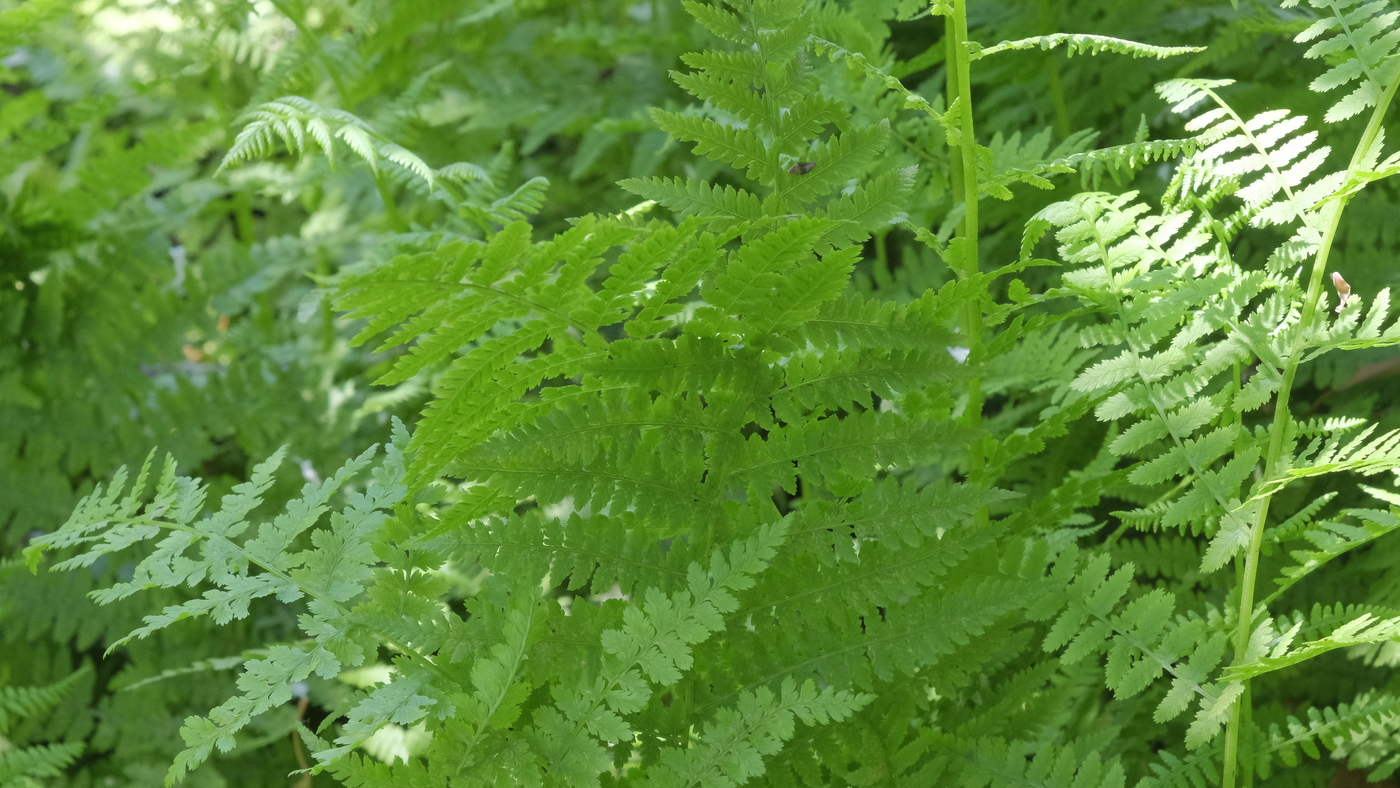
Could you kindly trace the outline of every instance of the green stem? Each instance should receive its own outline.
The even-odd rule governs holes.
[[[1327,217],[1325,229],[1315,256],[1301,318],[1294,331],[1275,408],[1261,486],[1271,483],[1277,476],[1291,421],[1289,402],[1291,391],[1321,299],[1329,255],[1349,196],[1335,198]],[[1245,553],[1233,643],[1235,664],[1242,662],[1251,636],[1260,550],[1272,498],[1272,494],[1261,500]],[[1233,704],[1227,725],[1221,788],[1234,788],[1241,730],[1248,718],[1248,685],[1246,681],[1246,692]],[[1355,173],[1365,155],[1374,144],[1381,129],[1384,116],[1400,84],[1400,70],[1397,70],[1384,94],[1377,103],[1359,145],[1355,150],[1347,170],[1349,176]],[[1252,783],[1253,771],[1244,774],[1246,784]]]
[[[956,40],[955,25],[952,17],[945,17],[945,33],[944,40],[946,45],[945,64],[945,106],[950,108],[955,100],[964,92],[959,87],[956,50]],[[950,188],[954,205],[963,190],[962,169],[954,165],[950,170]]]
[[[979,227],[978,202],[979,198],[969,60],[967,41],[966,0],[955,0],[953,14],[946,20],[949,45],[949,103],[960,99],[960,162],[954,168],[953,184],[961,186],[964,211],[960,235],[964,242],[959,259],[960,266],[956,273],[962,280],[975,276],[979,271],[978,248]],[[963,308],[962,327],[970,361],[974,361],[980,356],[983,328],[983,317],[979,298]],[[969,382],[968,399],[963,416],[964,424],[975,430],[981,430],[983,401],[979,377],[973,376]],[[985,441],[980,438],[971,447],[969,458],[969,479],[980,482],[985,470]],[[978,522],[986,522],[986,510],[978,513]]]
[[[392,228],[397,232],[407,232],[409,228],[399,212],[393,196],[383,178],[376,174],[375,181],[377,189],[383,203],[385,212]]]

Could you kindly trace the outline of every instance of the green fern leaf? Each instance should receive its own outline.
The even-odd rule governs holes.
[[[647,199],[655,201],[677,212],[748,222],[758,222],[763,216],[760,198],[750,192],[730,186],[711,185],[700,181],[686,181],[679,179],[650,178],[646,179],[630,179],[619,182],[619,186]]]
[[[799,687],[789,678],[776,695],[764,687],[741,695],[734,709],[721,710],[714,721],[706,723],[697,741],[687,748],[664,748],[641,784],[661,788],[743,784],[766,773],[762,758],[777,753],[785,740],[792,738],[798,720],[810,726],[845,720],[872,700],[873,696],[834,690],[830,687],[819,691],[811,680]]]
[[[1062,46],[1066,48],[1070,56],[1083,53],[1095,55],[1107,52],[1126,55],[1136,58],[1147,58],[1160,59],[1205,51],[1204,47],[1167,47],[1150,45],[1124,39],[1098,35],[1084,34],[1055,33],[1050,35],[1038,36],[1003,42],[984,48],[970,46],[970,54],[974,60],[1004,51],[1035,49],[1048,50]]]
[[[1384,6],[1372,3],[1338,2],[1334,0],[1308,0],[1310,5],[1326,14],[1294,38],[1297,43],[1315,42],[1303,55],[1308,58],[1335,57],[1340,51],[1352,55],[1331,66],[1327,72],[1313,80],[1309,87],[1316,92],[1328,92],[1360,80],[1359,86],[1328,109],[1325,119],[1329,123],[1340,122],[1374,106],[1393,77],[1386,61],[1394,55],[1400,45],[1400,30],[1395,29],[1395,16],[1382,12]],[[1297,6],[1299,0],[1287,0],[1284,7]],[[1336,34],[1325,38],[1336,29]]]

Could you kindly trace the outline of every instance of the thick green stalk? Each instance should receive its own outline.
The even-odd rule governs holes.
[[[1309,331],[1317,319],[1317,309],[1322,295],[1328,259],[1349,196],[1336,198],[1326,216],[1326,225],[1313,263],[1301,318],[1294,331],[1277,399],[1261,486],[1276,479],[1291,419],[1289,401],[1297,370],[1303,355]],[[1245,553],[1233,645],[1236,663],[1242,661],[1251,635],[1260,552],[1272,496],[1267,496],[1260,503]],[[1247,691],[1233,704],[1227,725],[1222,778],[1222,788],[1234,788],[1238,761],[1240,732],[1248,718]],[[1382,121],[1400,83],[1400,71],[1397,71],[1385,93],[1378,102],[1348,166],[1348,175],[1356,172],[1365,153],[1372,147],[1382,127]],[[1245,785],[1252,784],[1252,770],[1244,774]]]
[[[954,184],[961,186],[964,211],[960,236],[964,241],[958,276],[964,279],[976,275],[979,269],[978,250],[979,219],[978,214],[978,188],[969,59],[967,41],[966,0],[955,0],[952,15],[945,17],[949,48],[948,75],[949,93],[948,102],[960,101],[960,160],[954,170]],[[979,356],[983,330],[983,318],[980,302],[974,301],[963,308],[962,329],[970,360]],[[974,376],[969,383],[968,399],[963,416],[964,422],[973,429],[981,428],[983,400],[979,378]],[[985,466],[984,443],[980,440],[972,446],[969,458],[969,477],[976,480],[982,476]],[[986,519],[983,513],[978,519]]]

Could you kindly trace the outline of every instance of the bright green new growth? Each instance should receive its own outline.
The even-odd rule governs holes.
[[[1312,83],[1313,90],[1327,91],[1359,78],[1364,83],[1327,113],[1329,123],[1375,108],[1348,169],[1316,177],[1330,150],[1315,144],[1317,132],[1302,132],[1307,120],[1278,109],[1244,120],[1217,94],[1229,81],[1175,80],[1158,87],[1176,112],[1196,111],[1204,101],[1217,106],[1193,117],[1186,127],[1201,134],[1201,149],[1183,163],[1167,193],[1162,215],[1150,216],[1132,195],[1087,195],[1050,207],[1031,223],[1027,245],[1054,226],[1063,260],[1086,267],[1065,276],[1066,292],[1107,315],[1107,322],[1080,332],[1085,347],[1105,347],[1115,354],[1081,372],[1072,387],[1096,398],[1099,419],[1129,422],[1109,447],[1114,454],[1137,460],[1129,481],[1163,492],[1148,506],[1127,514],[1140,527],[1177,528],[1211,537],[1200,568],[1211,573],[1235,559],[1241,571],[1233,627],[1234,660],[1217,691],[1202,687],[1202,708],[1185,740],[1189,749],[1207,744],[1228,719],[1221,781],[1233,787],[1241,759],[1247,770],[1267,777],[1270,747],[1248,733],[1244,681],[1344,647],[1395,639],[1394,619],[1370,613],[1330,623],[1300,616],[1288,631],[1255,625],[1254,586],[1272,498],[1292,481],[1338,472],[1376,473],[1400,467],[1393,432],[1372,438],[1374,424],[1345,442],[1340,434],[1358,424],[1304,425],[1291,417],[1287,400],[1300,364],[1333,349],[1384,346],[1398,341],[1394,322],[1387,328],[1389,292],[1380,291],[1363,319],[1362,298],[1347,292],[1330,319],[1321,285],[1341,212],[1351,194],[1392,168],[1377,164],[1383,139],[1379,125],[1400,78],[1391,58],[1400,34],[1382,34],[1396,14],[1376,15],[1382,3],[1312,3],[1336,15],[1316,23],[1297,38],[1309,41],[1336,27],[1344,33],[1310,48],[1308,58],[1352,48],[1354,56]],[[1282,591],[1319,565],[1390,530],[1395,512],[1352,512],[1369,529],[1341,525],[1306,531],[1321,552],[1295,554],[1303,566],[1283,570]],[[1247,270],[1233,259],[1227,245],[1244,227],[1293,226],[1296,233],[1261,270]],[[1271,428],[1252,430],[1245,423],[1250,413],[1271,402],[1275,409]],[[1224,220],[1205,213],[1225,195],[1235,195],[1242,205]],[[1123,597],[1126,580],[1094,593],[1098,604]],[[1312,511],[1296,526],[1283,524],[1274,540],[1297,539]],[[1305,622],[1324,636],[1289,649]],[[1152,606],[1150,593],[1129,604],[1124,617]],[[1158,593],[1156,618],[1171,612],[1171,596]],[[1076,584],[1103,582],[1100,568]],[[1294,267],[1312,257],[1311,271]]]
[[[206,495],[196,480],[176,476],[173,461],[167,459],[150,501],[142,505],[149,477],[149,460],[124,498],[125,472],[119,472],[105,493],[99,489],[83,501],[63,528],[34,541],[26,552],[32,567],[46,550],[80,547],[85,551],[57,565],[60,569],[85,565],[141,542],[155,541],[154,550],[137,564],[131,581],[92,593],[98,603],[108,604],[145,589],[214,586],[197,598],[145,618],[145,625],[113,644],[113,648],[189,618],[207,615],[220,624],[246,617],[254,601],[269,596],[288,604],[306,598],[308,611],[299,621],[311,642],[304,646],[273,646],[267,657],[247,661],[240,685],[243,694],[212,710],[208,718],[189,717],[180,732],[188,747],[171,769],[168,784],[209,758],[214,747],[224,752],[235,746],[234,734],[258,715],[286,702],[292,695],[291,683],[304,681],[313,672],[326,679],[363,663],[373,645],[347,604],[361,595],[373,572],[374,546],[385,521],[384,510],[403,499],[401,451],[392,446],[366,490],[349,494],[346,508],[332,514],[328,525],[312,530],[328,509],[329,497],[370,464],[375,449],[368,450],[320,484],[308,482],[301,494],[280,516],[253,529],[247,517],[259,505],[285,455],[282,450],[258,466],[248,481],[223,498],[220,511],[197,521]],[[310,544],[298,550],[299,537],[310,530]]]
[[[1137,57],[1161,59],[1204,51],[1204,47],[1166,47],[1149,45],[1124,39],[1097,35],[1058,33],[1003,42],[985,48],[980,46],[970,47],[970,53],[974,59],[988,56],[1002,51],[1021,50],[1037,48],[1043,50],[1064,46],[1070,55],[1085,53],[1093,55],[1107,52]]]
[[[245,124],[221,162],[220,171],[239,161],[273,155],[279,142],[289,151],[302,158],[313,151],[313,144],[333,167],[337,150],[342,144],[365,163],[374,175],[386,208],[398,222],[394,198],[382,176],[423,188],[449,204],[459,215],[487,231],[495,224],[519,221],[540,210],[548,180],[538,175],[505,194],[485,168],[468,162],[457,162],[435,169],[355,115],[342,110],[325,108],[299,96],[286,96],[259,106],[241,119]],[[389,122],[402,121],[390,115]]]
[[[460,163],[436,172],[413,153],[387,140],[359,118],[343,110],[326,109],[301,97],[289,96],[262,105],[248,115],[248,121],[224,157],[223,167],[241,159],[251,159],[270,154],[278,140],[299,156],[307,155],[309,143],[314,143],[331,162],[335,161],[336,139],[362,159],[373,171],[378,172],[381,161],[387,161],[421,178],[432,188],[441,177],[453,177],[462,180],[490,180],[485,171],[478,167]]]

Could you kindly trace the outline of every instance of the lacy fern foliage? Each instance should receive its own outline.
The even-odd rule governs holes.
[[[1328,63],[1313,91],[1348,90],[1319,123],[1284,107],[1240,115],[1231,80],[1202,78],[1208,49],[1095,34],[1043,33],[969,13],[969,3],[685,2],[681,5],[714,45],[679,57],[675,97],[593,125],[576,102],[538,113],[501,99],[501,123],[528,123],[521,151],[573,150],[572,190],[626,128],[656,147],[618,182],[632,198],[565,221],[550,212],[537,166],[514,167],[516,145],[504,142],[491,164],[438,167],[445,134],[488,134],[487,95],[520,75],[482,72],[470,100],[451,90],[425,99],[453,66],[425,68],[376,114],[357,107],[354,92],[409,39],[371,50],[376,20],[336,10],[347,36],[319,54],[304,40],[266,73],[221,166],[287,151],[304,183],[384,213],[353,266],[316,268],[324,355],[345,354],[419,417],[322,480],[307,461],[299,495],[277,477],[290,449],[276,450],[205,515],[211,484],[181,475],[175,458],[91,491],[62,528],[29,539],[28,562],[102,576],[90,599],[120,611],[156,595],[161,607],[103,646],[133,653],[193,627],[246,634],[257,621],[285,621],[283,637],[260,648],[122,681],[179,682],[205,666],[241,664],[233,697],[185,720],[167,783],[200,778],[225,753],[290,741],[300,773],[352,786],[442,786],[1033,785],[1091,788],[1247,784],[1288,770],[1300,784],[1325,775],[1327,756],[1384,777],[1396,769],[1396,700],[1375,670],[1400,662],[1400,575],[1383,565],[1400,517],[1400,437],[1339,388],[1303,400],[1311,363],[1400,345],[1389,293],[1333,252],[1347,205],[1400,168],[1385,148],[1384,117],[1399,83],[1396,16],[1381,3],[1323,0],[1267,17]],[[1194,58],[1156,91],[1186,136],[1150,141],[1148,120],[1102,149],[1092,128],[1074,133],[1061,76],[1065,51],[1153,69],[1163,57]],[[1043,72],[1055,128],[1005,128],[988,121],[1021,58]],[[606,27],[575,22],[550,32],[550,45],[618,60],[577,90],[609,96],[631,61]],[[347,76],[307,98],[280,95],[316,66],[344,62]],[[0,697],[0,734],[16,710],[30,713],[62,688]],[[1288,685],[1330,670],[1341,675],[1323,707]],[[891,41],[942,25],[944,39],[906,61]],[[491,27],[526,9],[496,4],[444,25]],[[1370,112],[1349,164],[1334,170],[1348,128],[1329,125]],[[1350,571],[1382,578],[1364,602],[1338,602]],[[62,769],[78,752],[30,750],[29,774]],[[664,30],[668,11],[656,6],[618,11]],[[328,166],[348,152],[366,165],[339,182]],[[308,220],[308,239],[339,220],[335,204]],[[667,140],[682,143],[696,159],[662,164]],[[1136,182],[1121,194],[1101,191],[1104,172]],[[1088,192],[1051,180],[1077,171]],[[251,211],[235,218],[251,244]],[[891,16],[920,18],[891,34]]]
[[[81,554],[60,563],[60,567],[88,566],[101,557],[152,540],[155,548],[136,565],[132,580],[93,593],[98,603],[109,603],[146,589],[215,586],[189,602],[168,607],[112,646],[146,636],[186,619],[207,615],[218,624],[247,617],[251,603],[270,596],[286,604],[306,598],[309,610],[300,623],[311,642],[306,646],[275,646],[267,657],[248,661],[240,688],[245,693],[212,710],[208,717],[187,719],[181,733],[187,748],[171,769],[169,782],[208,759],[213,748],[228,752],[234,745],[234,735],[255,717],[291,698],[291,685],[315,673],[327,679],[363,663],[371,646],[345,604],[362,594],[371,575],[376,537],[386,521],[383,510],[403,499],[403,456],[393,447],[366,490],[350,494],[347,506],[295,550],[296,544],[327,513],[329,497],[369,464],[374,450],[365,452],[320,484],[308,483],[287,511],[250,532],[249,514],[258,507],[285,455],[279,452],[257,467],[249,480],[224,497],[219,511],[199,520],[206,493],[196,481],[176,475],[173,461],[167,459],[149,502],[141,501],[149,482],[149,460],[124,496],[125,472],[119,472],[105,492],[99,489],[81,503],[63,528],[34,542],[27,551],[31,564],[51,549],[82,548]]]

